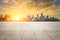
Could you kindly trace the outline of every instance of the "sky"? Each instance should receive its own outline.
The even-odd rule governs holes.
[[[34,15],[42,13],[44,13],[44,15],[55,16],[55,17],[60,19],[60,0],[0,0],[0,14],[8,14],[12,16],[12,17],[16,15],[18,15],[22,17],[25,17],[27,15]]]

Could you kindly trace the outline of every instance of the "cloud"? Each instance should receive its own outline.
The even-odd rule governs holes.
[[[18,4],[16,5],[23,3],[27,4],[26,5],[26,6],[31,5],[36,5],[38,3],[37,0],[2,0],[1,3],[4,4],[2,3],[7,4],[15,5]]]
[[[58,1],[56,0],[42,0],[39,5],[41,6],[39,7],[47,7],[52,5],[56,2]]]
[[[20,16],[23,15],[24,16],[29,14],[33,14],[37,12],[37,7],[38,9],[37,2],[38,4],[37,0],[2,0],[0,4],[1,4],[0,8],[2,9],[0,12],[0,13],[4,13],[12,15],[13,14],[20,14]]]
[[[10,2],[8,1],[10,0],[4,0],[1,2],[6,3]]]
[[[56,0],[0,0],[0,10],[1,8],[0,13],[8,13],[9,14],[18,13],[24,16],[26,13],[26,15],[29,14],[35,14],[40,13],[38,14],[43,13],[46,15],[56,15],[57,13],[57,16],[60,12],[59,13],[60,9],[60,5],[54,3],[58,1]]]

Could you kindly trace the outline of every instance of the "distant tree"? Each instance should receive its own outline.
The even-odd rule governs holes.
[[[0,21],[3,21],[3,14],[0,14]]]
[[[8,21],[10,17],[10,15],[6,14],[5,13],[4,19],[3,17],[4,21]]]

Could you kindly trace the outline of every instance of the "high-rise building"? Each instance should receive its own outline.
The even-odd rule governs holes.
[[[44,17],[43,13],[41,13],[40,20],[43,21],[45,20],[45,15]]]

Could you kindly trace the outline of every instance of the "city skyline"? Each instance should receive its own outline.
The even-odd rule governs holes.
[[[53,16],[45,15],[43,14],[45,13],[40,13],[42,14],[37,14],[35,18],[33,14],[32,18],[33,20],[31,21],[60,21],[60,19]]]
[[[53,16],[45,15],[43,14],[45,13],[43,13],[39,14],[35,15],[37,16],[33,15],[26,15],[26,18],[21,19],[20,16],[11,17],[11,15],[4,14],[0,14],[0,21],[13,22],[31,22],[38,21],[36,22],[43,21],[60,21],[60,19]]]

